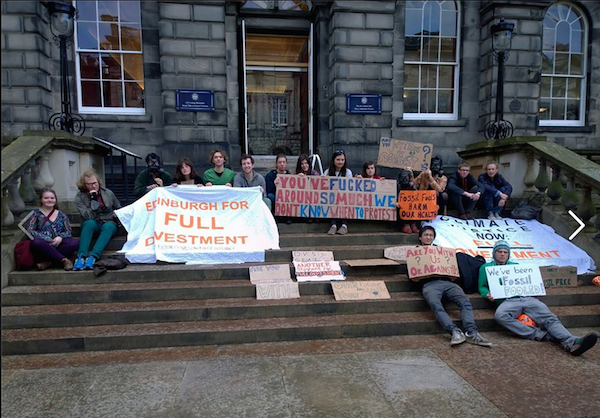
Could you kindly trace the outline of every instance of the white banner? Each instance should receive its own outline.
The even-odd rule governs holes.
[[[535,220],[522,220],[506,218],[499,220],[478,219],[472,220],[463,220],[447,216],[439,216],[435,219],[422,224],[434,226],[436,233],[435,244],[445,247],[451,247],[473,256],[482,255],[487,261],[491,261],[493,245],[499,240],[507,241],[511,249],[510,259],[514,262],[532,264],[539,266],[555,265],[560,266],[576,266],[579,275],[595,269],[594,260],[584,251],[569,241],[555,233],[554,229]]]
[[[245,188],[234,188],[223,186],[201,187],[184,185],[176,187],[163,187],[154,189],[130,205],[115,212],[128,233],[127,241],[121,250],[129,261],[135,263],[152,263],[158,260],[191,264],[204,264],[258,262],[264,262],[264,250],[269,249],[279,249],[279,238],[277,226],[271,213],[263,201],[259,187]]]
[[[493,266],[486,267],[489,290],[494,299],[502,299],[517,296],[542,296],[546,294],[538,265],[513,264],[509,265]]]
[[[297,282],[316,281],[346,280],[344,274],[338,261],[306,261],[308,262],[293,261]]]

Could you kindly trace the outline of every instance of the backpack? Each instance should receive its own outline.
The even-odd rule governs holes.
[[[516,219],[530,220],[538,218],[539,214],[542,210],[542,206],[545,200],[543,194],[537,193],[524,200],[523,200],[512,210],[511,214],[511,218]]]

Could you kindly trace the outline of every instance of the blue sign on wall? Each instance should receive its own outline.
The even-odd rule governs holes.
[[[214,94],[212,91],[202,90],[175,90],[176,100],[176,110],[181,111],[191,111],[198,112],[196,111],[212,112],[215,110],[214,99]]]
[[[381,114],[382,100],[382,96],[379,94],[346,94],[346,113],[351,114]]]

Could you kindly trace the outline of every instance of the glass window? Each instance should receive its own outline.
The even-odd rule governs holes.
[[[542,73],[539,112],[540,126],[584,126],[584,121],[586,74],[586,39],[587,23],[583,14],[576,6],[570,3],[561,2],[552,5],[547,10],[543,21],[544,25],[542,47]]]
[[[459,35],[458,26],[459,18],[457,5],[455,1],[410,1],[406,3],[405,35],[404,112],[404,119],[457,119],[457,113],[458,56]]]
[[[75,39],[77,56],[76,61],[78,88],[79,113],[145,114],[143,62],[141,27],[141,10],[139,1],[78,1],[74,4],[78,11]]]

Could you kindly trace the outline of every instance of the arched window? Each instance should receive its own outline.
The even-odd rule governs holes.
[[[459,11],[455,1],[428,0],[430,1],[406,1],[405,25],[404,92],[404,119],[458,119],[458,105],[459,47],[460,43],[458,27],[459,21]]]
[[[543,23],[542,72],[539,112],[539,125],[544,126],[583,126],[585,121],[585,112],[587,29],[587,22],[582,12],[573,4],[560,2],[549,7],[545,15]]]

